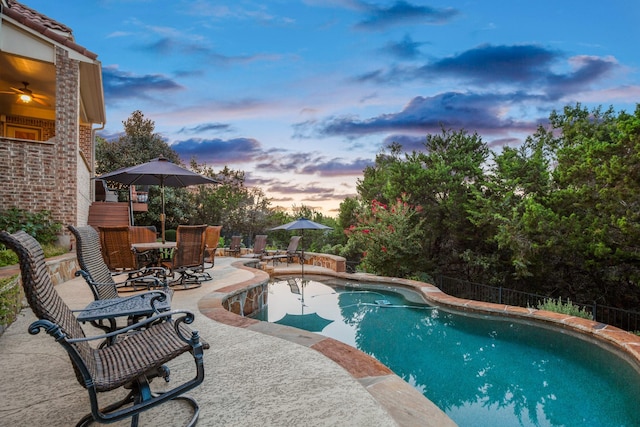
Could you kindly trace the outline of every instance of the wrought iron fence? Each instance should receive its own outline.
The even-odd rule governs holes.
[[[552,297],[529,293],[502,287],[496,287],[438,275],[436,279],[436,286],[446,294],[460,298],[516,306],[536,308]],[[591,314],[593,320],[611,325],[629,331],[640,331],[640,313],[638,312],[601,305],[595,303],[589,304],[572,302],[572,304],[581,308]]]

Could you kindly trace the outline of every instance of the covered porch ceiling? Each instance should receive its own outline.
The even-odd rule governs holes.
[[[0,52],[0,114],[24,115],[46,119],[55,120],[56,78],[55,65],[45,62]],[[28,88],[32,91],[35,98],[33,102],[25,103],[19,100],[19,90],[24,87],[24,82],[28,83]]]

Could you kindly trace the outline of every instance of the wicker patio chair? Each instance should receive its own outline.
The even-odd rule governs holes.
[[[131,236],[129,230],[129,226],[100,226],[99,230],[103,256],[108,267],[113,272],[122,272],[138,270],[138,265],[135,253],[131,250]]]
[[[129,226],[129,231],[132,244],[139,243],[151,243],[157,241],[157,231],[155,226]]]
[[[155,227],[137,226],[99,226],[101,247],[105,261],[112,272],[119,272],[126,273],[131,277],[139,275],[139,271],[145,267],[150,266],[158,259],[153,256],[157,254],[153,250],[137,252],[132,249],[132,245],[138,243],[149,243],[156,242],[157,238]]]
[[[241,258],[248,258],[261,259],[265,254],[266,247],[267,241],[267,235],[256,235],[255,238],[252,253],[241,255]]]
[[[210,274],[204,271],[205,241],[205,237],[206,225],[195,225],[191,226],[183,225],[179,225],[176,231],[176,247],[173,252],[171,260],[163,262],[163,266],[168,267],[173,278],[177,272],[180,276],[168,284],[175,289],[193,289],[201,286],[201,281],[207,280],[211,280]]]
[[[143,276],[119,283],[115,282],[101,255],[98,234],[93,227],[89,226],[74,227],[69,225],[68,228],[76,238],[76,256],[81,270],[76,271],[75,276],[83,276],[91,290],[95,300],[117,299],[122,301],[126,298],[121,297],[118,292],[119,289],[136,288],[141,286],[145,288],[156,287],[160,289],[136,294],[125,299],[129,300],[140,298],[148,298],[151,305],[166,301],[166,304],[162,304],[164,312],[170,308],[173,291],[166,285],[166,281],[154,276]],[[118,329],[117,319],[113,318],[105,321],[90,321],[94,326],[108,332]],[[126,319],[128,325],[138,321],[140,317],[130,316]],[[162,269],[164,276],[167,270]]]
[[[131,425],[137,427],[140,413],[172,399],[182,399],[190,404],[194,412],[188,425],[195,425],[199,414],[198,402],[183,394],[202,383],[204,376],[203,351],[209,345],[201,342],[197,331],[193,331],[186,325],[193,322],[195,316],[187,311],[179,310],[164,312],[116,332],[92,337],[87,337],[76,317],[59,295],[53,286],[41,246],[35,239],[23,231],[12,234],[0,231],[0,242],[16,252],[20,261],[21,277],[26,299],[38,320],[32,323],[27,331],[34,336],[43,329],[62,346],[69,356],[78,382],[88,391],[91,411],[76,424],[82,427],[92,422],[109,423],[131,417]],[[150,381],[159,376],[169,382],[169,370],[166,363],[187,352],[192,354],[196,376],[166,391],[156,392],[151,390]],[[102,340],[121,333],[127,333],[133,330],[137,332],[128,336],[126,340],[114,341],[113,345],[94,349],[89,343],[95,340]],[[105,405],[106,397],[102,393],[121,388],[128,390],[126,397],[119,401]]]
[[[76,253],[81,270],[76,272],[76,276],[82,275],[91,289],[95,299],[117,298],[119,290],[124,291],[158,288],[171,295],[171,291],[166,285],[166,270],[160,267],[131,270],[132,278],[116,283],[113,278],[112,274],[106,263],[100,250],[100,237],[92,226],[84,226],[76,227],[69,224],[68,228],[76,238]],[[127,251],[131,252],[131,245]]]
[[[271,260],[275,264],[276,261],[286,260],[287,264],[294,262],[294,258],[300,256],[298,249],[299,242],[302,236],[292,236],[286,251],[283,253],[263,257],[263,260],[267,261]]]
[[[207,226],[205,233],[205,261],[211,263],[211,269],[215,264],[215,257],[218,245],[221,232],[222,226]]]

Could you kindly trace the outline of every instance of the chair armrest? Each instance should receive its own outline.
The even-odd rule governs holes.
[[[136,323],[109,333],[89,337],[69,339],[66,333],[61,330],[60,326],[50,321],[43,319],[38,320],[34,322],[29,326],[28,331],[31,335],[36,335],[43,329],[57,340],[69,343],[86,342],[110,339],[119,335],[150,325],[159,320],[170,318],[181,313],[183,315],[174,320],[174,328],[179,338],[190,345],[194,346],[199,344],[199,335],[197,331],[192,331],[192,335],[190,338],[184,337],[179,327],[183,323],[188,324],[192,323],[195,317],[193,313],[187,310],[174,310],[172,311],[164,312],[145,319]]]
[[[174,320],[174,328],[180,339],[187,343],[191,343],[193,338],[186,338],[181,332],[179,327],[180,323],[191,324],[195,318],[194,314],[190,311],[186,310],[174,310],[170,311],[166,311],[144,319],[136,323],[109,333],[88,337],[70,339],[66,340],[70,343],[110,339],[113,337],[133,331],[138,330],[145,326],[150,325],[159,320],[170,319],[174,316],[181,314],[183,315],[173,320]],[[29,331],[31,334],[31,329],[38,321],[30,326]],[[197,331],[193,331],[196,335],[197,335]]]
[[[166,301],[169,296],[166,292],[159,290],[152,290],[146,292],[126,297],[120,297],[112,299],[111,303],[101,306],[101,308],[107,308],[119,305],[126,304],[127,301],[140,298],[144,299],[148,296],[149,297],[150,305],[157,313],[159,313],[155,305],[157,302],[161,302]],[[94,311],[96,308],[88,309],[78,309],[70,310],[74,313],[78,313]],[[109,301],[107,300],[100,300],[103,301]]]

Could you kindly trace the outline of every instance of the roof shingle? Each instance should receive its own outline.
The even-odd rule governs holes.
[[[3,15],[11,18],[33,30],[38,32],[50,39],[67,47],[92,59],[96,59],[98,55],[75,43],[71,28],[50,18],[45,15],[14,0],[6,0],[7,7],[0,9]]]

